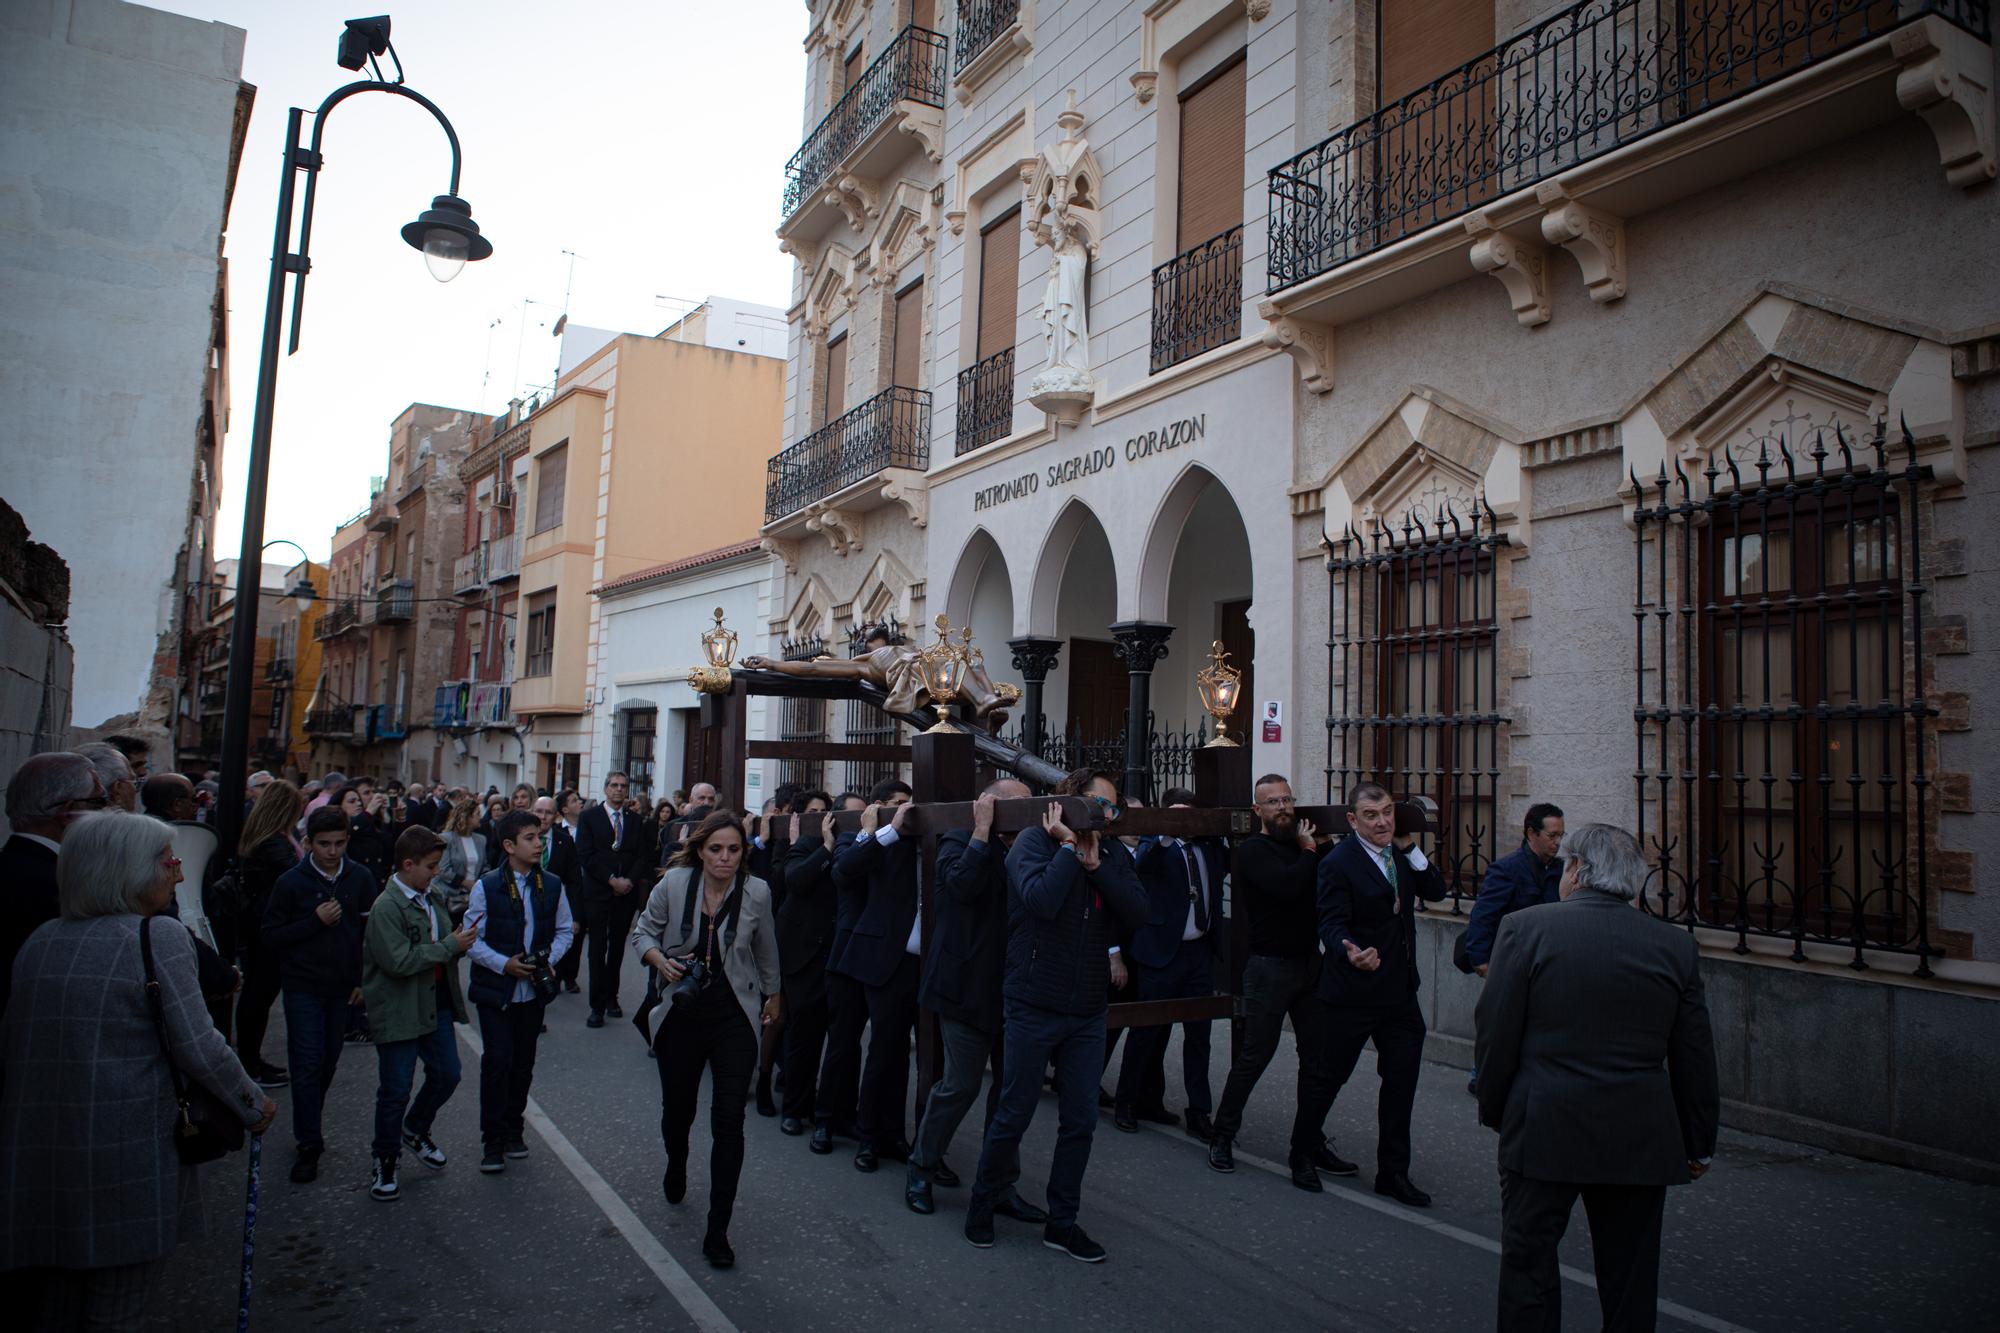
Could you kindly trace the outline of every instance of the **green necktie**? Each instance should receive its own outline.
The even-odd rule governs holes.
[[[1392,850],[1384,848],[1382,854],[1386,878],[1394,890],[1398,887],[1398,876],[1396,864]]]

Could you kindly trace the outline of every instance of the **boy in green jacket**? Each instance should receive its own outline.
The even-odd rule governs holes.
[[[454,932],[443,895],[432,888],[445,845],[438,833],[414,824],[399,836],[392,851],[397,868],[371,909],[364,939],[362,989],[374,1032],[378,1074],[371,1196],[381,1202],[398,1198],[396,1175],[401,1146],[408,1146],[427,1167],[443,1168],[448,1157],[429,1137],[434,1118],[460,1082],[461,1067],[452,1026],[468,1018],[456,964],[475,940],[472,926]],[[423,1086],[410,1106],[416,1064],[421,1060],[425,1073]]]

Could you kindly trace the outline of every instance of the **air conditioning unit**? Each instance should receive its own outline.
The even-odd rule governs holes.
[[[512,508],[514,497],[513,487],[503,483],[496,488],[493,495],[493,507],[501,509]]]

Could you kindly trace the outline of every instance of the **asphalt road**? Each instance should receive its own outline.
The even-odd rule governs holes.
[[[1294,1189],[1283,1169],[1293,1083],[1289,1041],[1251,1101],[1231,1177],[1208,1171],[1203,1147],[1174,1128],[1122,1134],[1100,1117],[1080,1221],[1109,1251],[1108,1263],[1085,1266],[1040,1245],[1040,1230],[999,1218],[997,1247],[978,1252],[961,1238],[965,1190],[939,1191],[939,1213],[919,1218],[901,1204],[902,1167],[857,1173],[847,1144],[820,1158],[750,1111],[747,1156],[732,1233],[738,1267],[714,1273],[700,1257],[706,1197],[706,1096],[684,1205],[663,1202],[657,1075],[628,1022],[588,1031],[580,997],[552,1008],[530,1111],[529,1158],[490,1178],[478,1173],[476,1039],[460,1028],[466,1078],[434,1130],[453,1161],[435,1173],[403,1157],[403,1198],[380,1204],[367,1195],[375,1069],[369,1048],[348,1046],[326,1110],[329,1149],[316,1184],[292,1186],[287,1115],[268,1140],[258,1227],[252,1326],[338,1329],[807,1330],[973,1328],[1467,1330],[1493,1326],[1499,1203],[1492,1135],[1476,1126],[1462,1071],[1426,1063],[1416,1111],[1414,1178],[1436,1197],[1433,1209],[1410,1210],[1372,1194],[1375,1073],[1365,1058],[1329,1122],[1338,1147],[1363,1170],[1316,1196]],[[1663,1330],[1943,1330],[1992,1328],[1985,1269],[2000,1252],[2000,1190],[1860,1161],[1789,1143],[1726,1132],[1715,1167],[1700,1183],[1669,1192],[1661,1286]],[[181,1248],[155,1301],[151,1328],[221,1330],[235,1325],[244,1180],[242,1156],[205,1170],[208,1236]],[[1565,1330],[1598,1328],[1587,1236],[1579,1209],[1565,1245]],[[1023,1192],[1038,1200],[1054,1135],[1055,1101],[1047,1094],[1024,1147]],[[969,1180],[977,1155],[977,1109],[947,1157]],[[1226,1025],[1217,1025],[1212,1085],[1218,1095],[1227,1060]],[[1170,1107],[1180,1107],[1178,1038],[1168,1057]],[[640,980],[626,967],[627,1009],[634,1009]]]

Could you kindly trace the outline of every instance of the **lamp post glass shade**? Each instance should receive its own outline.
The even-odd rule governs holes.
[[[1227,723],[1237,704],[1241,689],[1241,672],[1227,663],[1228,654],[1219,640],[1212,643],[1209,665],[1197,673],[1196,684],[1204,709],[1216,720],[1217,732],[1209,746],[1234,746],[1241,743],[1227,734]]]
[[[317,591],[308,579],[302,577],[288,592],[287,596],[301,613],[306,611],[317,598]]]
[[[434,196],[432,207],[400,230],[406,242],[423,253],[428,270],[438,282],[449,282],[458,275],[466,262],[482,260],[493,254],[493,244],[482,236],[466,202],[454,195]]]
[[[713,611],[714,627],[699,636],[707,662],[712,667],[727,671],[732,665],[738,642],[738,634],[724,626],[724,608],[718,607]]]
[[[950,708],[956,701],[971,660],[971,632],[969,627],[961,631],[961,643],[952,644],[948,617],[941,612],[934,621],[938,636],[937,642],[919,652],[919,667],[931,702],[936,711],[937,720],[925,733],[955,733],[963,730],[950,721]]]

